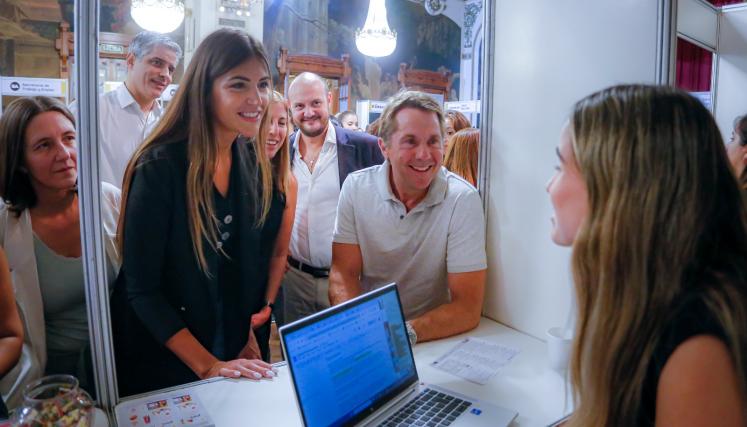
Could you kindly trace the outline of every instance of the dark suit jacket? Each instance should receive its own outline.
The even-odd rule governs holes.
[[[240,279],[237,283],[218,283],[216,279],[218,255],[203,238],[203,247],[211,277],[202,272],[193,250],[189,229],[186,195],[187,158],[185,142],[169,144],[155,148],[142,158],[133,177],[127,201],[124,237],[123,264],[111,302],[120,393],[124,395],[162,388],[197,380],[197,376],[163,344],[180,330],[186,327],[208,351],[212,347],[216,329],[216,311],[208,286],[217,287],[222,294],[226,354],[235,357],[247,342],[251,315],[263,307],[272,245],[261,245],[274,236],[263,236],[263,229],[254,227],[255,210],[259,189],[253,150],[249,144],[236,141],[233,146],[230,193],[239,207],[233,216],[238,221],[236,249],[234,259],[238,266]],[[270,216],[283,215],[271,210]]]
[[[350,131],[334,125],[336,135],[340,188],[348,174],[355,171],[372,166],[381,164],[385,161],[383,155],[378,145],[378,138],[369,134],[361,132]],[[291,147],[291,164],[293,161],[296,148],[296,138],[299,131],[297,131],[290,137]]]

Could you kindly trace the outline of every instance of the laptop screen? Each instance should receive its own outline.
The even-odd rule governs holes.
[[[282,328],[282,339],[293,378],[299,405],[306,425],[312,427],[353,425],[379,408],[410,385],[417,382],[417,374],[395,285],[390,285],[308,318]]]

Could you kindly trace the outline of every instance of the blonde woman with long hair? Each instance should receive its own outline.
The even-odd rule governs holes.
[[[475,187],[477,183],[480,131],[475,128],[466,128],[457,132],[451,137],[449,146],[446,150],[444,165],[449,171],[459,175],[468,181]]]
[[[558,150],[559,168],[547,187],[554,210],[552,238],[556,244],[573,247],[572,267],[578,311],[570,371],[576,407],[566,426],[745,426],[747,402],[747,210],[728,162],[721,135],[711,115],[695,98],[671,88],[635,85],[613,87],[593,94],[578,102],[562,134]]]
[[[273,248],[270,271],[266,293],[266,300],[276,302],[272,307],[266,306],[258,313],[252,316],[252,326],[256,328],[268,322],[271,314],[275,314],[278,324],[283,324],[281,283],[286,269],[290,238],[295,216],[298,183],[290,169],[290,149],[289,136],[292,131],[289,108],[287,102],[280,93],[272,91],[266,113],[261,122],[259,136],[261,145],[265,147],[266,154],[271,164],[276,196],[274,200],[283,211],[282,224],[275,240],[269,240],[264,244]],[[269,336],[256,337],[261,341],[269,341]]]
[[[271,366],[258,358],[268,349],[258,348],[251,326],[251,317],[273,303],[265,299],[273,248],[264,243],[275,240],[284,211],[274,202],[272,168],[256,136],[272,90],[269,65],[261,44],[243,31],[221,29],[207,36],[197,49],[162,120],[132,158],[125,173],[118,237],[124,264],[112,299],[114,334],[120,392],[124,395],[149,391],[216,376],[259,378],[275,376]]]

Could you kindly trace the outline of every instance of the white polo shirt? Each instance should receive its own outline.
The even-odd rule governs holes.
[[[317,161],[312,173],[301,157],[298,147],[300,132],[296,136],[296,148],[292,164],[292,171],[297,180],[298,186],[297,201],[294,224],[292,231],[289,251],[292,257],[306,264],[319,268],[327,268],[331,267],[332,251],[332,240],[336,211],[340,194],[340,184],[336,134],[334,126],[329,122],[324,142]]]
[[[121,189],[125,170],[130,158],[138,147],[150,133],[162,116],[163,110],[158,100],[149,113],[144,113],[124,84],[101,96],[99,106],[100,138],[100,177],[103,182],[107,182]]]
[[[450,302],[447,274],[479,271],[487,268],[485,245],[485,224],[481,201],[477,190],[464,179],[442,167],[431,184],[425,198],[408,213],[403,203],[393,195],[389,178],[390,163],[386,163],[351,173],[346,180],[341,191],[333,241],[337,243],[356,244],[360,247],[363,263],[361,278],[362,290],[369,291],[392,282],[397,282],[406,319],[414,319],[443,304]]]

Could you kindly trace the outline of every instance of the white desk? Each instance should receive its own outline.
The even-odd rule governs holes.
[[[570,401],[570,394],[566,394],[564,378],[548,368],[546,346],[542,341],[499,324],[484,317],[478,328],[463,335],[433,342],[418,344],[414,347],[415,359],[421,381],[445,387],[520,412],[514,426],[545,426],[567,412],[564,408],[566,400]],[[248,380],[216,379],[194,383],[179,387],[197,395],[218,427],[251,426],[293,427],[302,425],[293,394],[288,367],[283,363],[279,368],[279,376],[275,379],[256,382]],[[485,386],[471,383],[431,367],[430,363],[447,351],[461,338],[467,336],[476,336],[502,345],[519,349],[520,353],[497,375]],[[137,399],[153,400],[151,396]]]

